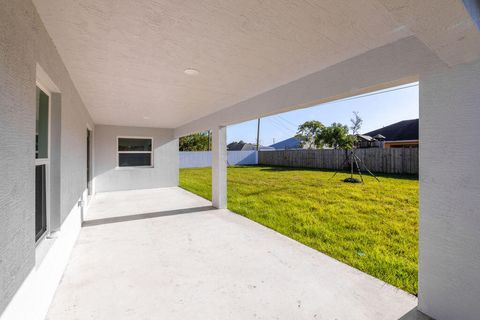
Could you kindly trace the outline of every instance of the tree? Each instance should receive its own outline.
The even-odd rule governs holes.
[[[359,111],[353,111],[353,113],[354,117],[350,119],[351,123],[351,127],[349,128],[353,131],[351,136],[352,140],[352,148],[350,156],[350,164],[351,174],[350,181],[355,181],[353,177],[354,171],[354,161],[355,161],[358,168],[360,174],[360,169],[358,164],[356,160],[355,159],[355,153],[354,155],[355,150],[353,148],[354,145],[357,140],[357,135],[361,128],[363,121],[359,115]]]
[[[242,140],[238,141],[234,141],[228,144],[227,146],[227,150],[240,150],[245,146],[243,145],[248,144]]]
[[[182,151],[208,151],[209,147],[209,136],[208,132],[200,132],[202,133],[197,133],[189,135],[182,137],[180,137],[179,142],[179,150]]]
[[[355,117],[350,119],[352,126],[349,128],[352,130],[352,134],[355,135],[357,135],[361,128],[362,122],[363,124],[363,119],[359,116],[359,112],[357,111],[355,111],[353,112],[354,116]]]
[[[349,134],[349,130],[347,126],[339,123],[334,123],[330,126],[325,128],[320,135],[319,138],[323,143],[329,147],[336,149],[352,149],[354,140]]]
[[[323,144],[322,140],[319,138],[321,134],[325,127],[320,121],[312,120],[311,121],[307,121],[299,126],[297,131],[296,138],[300,140],[302,147],[306,147],[311,150],[313,147],[318,148],[322,148]]]

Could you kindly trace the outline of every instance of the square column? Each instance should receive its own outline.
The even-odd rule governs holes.
[[[478,167],[480,163],[480,60],[475,63],[460,65],[433,74],[420,76],[420,212],[419,235],[419,310],[438,320],[460,319],[469,320],[479,319],[480,311],[480,187],[480,171]]]
[[[227,158],[226,135],[226,127],[220,126],[212,129],[212,205],[218,209],[222,209],[226,208],[227,202]]]

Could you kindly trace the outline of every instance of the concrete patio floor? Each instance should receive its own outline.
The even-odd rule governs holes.
[[[178,187],[105,193],[97,194],[93,200],[68,265],[50,308],[47,319],[54,320],[93,319],[97,320],[150,319],[352,319],[422,319],[421,315],[416,312],[417,298],[245,218],[226,210],[214,210],[209,202]]]

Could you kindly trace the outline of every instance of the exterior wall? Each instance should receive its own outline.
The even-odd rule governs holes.
[[[178,186],[178,169],[179,165],[178,140],[173,138],[173,129],[146,128],[114,126],[98,125],[95,128],[94,142],[95,154],[94,168],[95,181],[94,183],[96,192],[103,192],[125,190]],[[128,136],[149,137],[153,137],[153,158],[154,164],[153,168],[117,168],[117,136]]]
[[[61,115],[56,113],[53,118],[57,119],[61,118],[60,128],[55,128],[55,134],[61,131],[61,147],[51,153],[57,152],[56,158],[52,158],[52,164],[58,171],[53,174],[52,189],[63,190],[58,198],[51,198],[55,203],[53,207],[57,212],[57,225],[65,220],[80,198],[85,187],[85,151],[86,147],[85,130],[87,124],[94,125],[81,100],[55,47],[46,31],[31,0],[16,0],[14,1],[2,1],[0,7],[0,179],[0,284],[0,312],[1,314],[37,262],[34,229],[35,106],[35,87],[38,74],[37,64],[43,69],[61,94]],[[29,308],[34,309],[35,300],[30,300]],[[48,294],[44,293],[44,298],[48,300]]]
[[[480,161],[480,143],[478,139],[480,135],[480,61],[472,64],[456,66],[449,70],[420,78],[420,217],[419,248],[419,309],[438,320],[451,319],[478,320],[480,313],[480,248],[480,172],[478,168]],[[446,147],[445,141],[454,141]]]
[[[405,148],[412,147],[418,147],[419,143],[419,141],[385,141],[384,144],[384,148],[389,149],[387,148],[403,147],[407,147]]]
[[[50,118],[51,122],[50,135],[50,152],[51,150],[50,159],[50,177],[51,191],[50,189],[51,201],[50,208],[51,218],[50,222],[52,230],[56,230],[60,229],[62,221],[61,206],[61,155],[61,123],[62,125],[61,116],[62,107],[61,102],[61,94],[57,93],[54,93],[51,98],[51,103]]]

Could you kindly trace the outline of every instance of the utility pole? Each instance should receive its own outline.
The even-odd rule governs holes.
[[[258,152],[259,148],[259,143],[260,127],[260,118],[258,118],[257,129],[257,138],[256,149]]]
[[[208,130],[208,147],[207,151],[211,151],[211,130]]]

